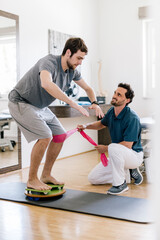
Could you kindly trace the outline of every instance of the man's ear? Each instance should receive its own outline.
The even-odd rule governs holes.
[[[67,49],[66,54],[67,57],[70,57],[71,56],[71,52],[70,49]]]
[[[127,98],[127,103],[130,103],[131,99],[130,101],[130,98]]]

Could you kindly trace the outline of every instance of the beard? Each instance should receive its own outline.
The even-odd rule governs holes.
[[[67,60],[67,64],[68,68],[74,70],[77,66],[72,64]]]
[[[110,103],[114,106],[119,106],[123,105],[125,100],[124,100],[120,102],[116,101],[118,100],[114,98],[113,97]]]

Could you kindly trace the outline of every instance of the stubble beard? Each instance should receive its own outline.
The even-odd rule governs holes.
[[[75,70],[76,67],[73,67],[75,66],[69,63],[71,62],[67,61],[67,65],[69,69]]]
[[[112,99],[110,103],[111,103],[111,105],[115,106],[119,106],[123,105],[124,101],[124,100],[120,102],[113,101],[117,99],[112,100],[114,99]]]

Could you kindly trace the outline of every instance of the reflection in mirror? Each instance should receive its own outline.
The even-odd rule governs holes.
[[[12,88],[16,85],[17,80],[19,76],[18,59],[18,39],[19,19],[17,15],[11,14],[0,10],[0,173],[3,173],[21,168],[20,143],[18,137],[18,133],[17,126],[10,114],[8,108],[8,94]]]

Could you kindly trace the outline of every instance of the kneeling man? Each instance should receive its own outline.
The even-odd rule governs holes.
[[[128,107],[128,104],[131,103],[134,96],[134,92],[131,88],[129,84],[120,83],[114,93],[112,99],[111,103],[113,106],[108,111],[102,120],[86,124],[88,125],[78,125],[79,131],[86,129],[90,129],[99,130],[108,127],[111,137],[112,143],[108,145],[99,145],[95,147],[99,153],[108,153],[109,159],[109,163],[107,167],[104,167],[101,162],[91,171],[88,177],[89,181],[93,184],[101,184],[112,183],[113,186],[108,190],[108,194],[119,194],[128,190],[127,182],[130,182],[130,176],[134,180],[134,184],[138,185],[142,183],[143,177],[140,172],[138,167],[142,164],[143,160],[143,150],[141,144],[141,127],[139,118],[135,112]]]

